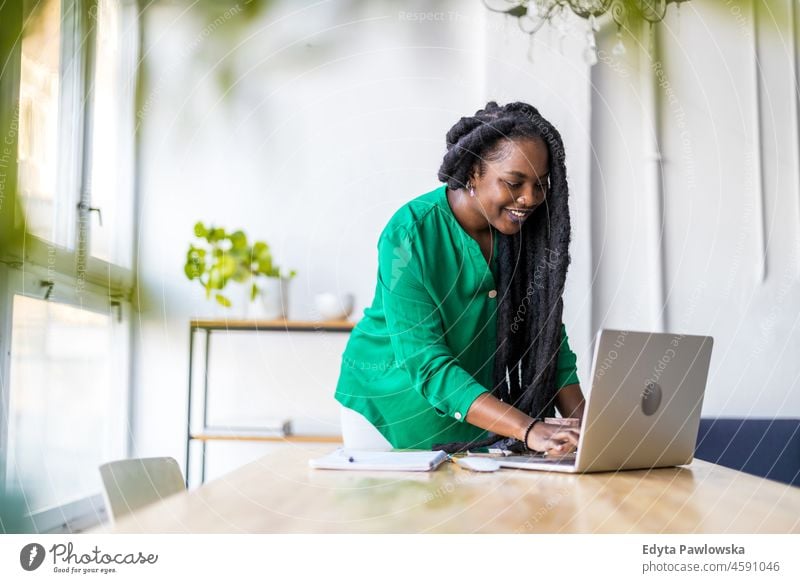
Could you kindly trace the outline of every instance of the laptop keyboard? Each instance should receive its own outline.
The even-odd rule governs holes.
[[[502,463],[504,461],[509,461],[517,463],[542,464],[542,463],[553,464],[559,464],[574,465],[576,460],[577,454],[575,453],[558,456],[530,455],[525,455],[507,456],[498,460]]]

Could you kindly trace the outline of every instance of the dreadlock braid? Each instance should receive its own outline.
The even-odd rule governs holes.
[[[531,105],[516,101],[502,107],[492,100],[472,117],[462,117],[447,134],[447,150],[438,174],[439,179],[453,189],[463,188],[471,175],[484,173],[486,160],[495,159],[505,140],[526,139],[541,139],[548,149],[550,162],[550,187],[544,204],[525,221],[517,234],[508,237],[493,228],[494,235],[498,236],[497,275],[498,303],[496,348],[491,393],[533,417],[555,416],[556,368],[561,341],[562,295],[569,263],[570,221],[564,147],[559,132]],[[433,448],[453,452],[490,445],[503,437],[490,433],[489,437],[480,441],[439,444]]]

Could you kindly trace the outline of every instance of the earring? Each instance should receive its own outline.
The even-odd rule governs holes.
[[[474,188],[471,183],[471,182],[468,181],[466,185],[466,187],[469,192],[471,197],[474,197],[475,195]]]

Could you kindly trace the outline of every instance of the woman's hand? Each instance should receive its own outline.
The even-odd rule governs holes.
[[[540,421],[535,423],[528,435],[528,441],[526,444],[529,449],[547,453],[549,455],[562,455],[573,452],[577,448],[580,432],[578,428],[548,423]]]
[[[471,424],[503,436],[513,437],[521,441],[525,438],[525,432],[531,422],[531,417],[512,406],[502,402],[488,392],[478,397],[469,408],[466,421]],[[529,450],[544,451],[549,455],[561,455],[575,451],[580,431],[578,427],[570,427],[559,424],[537,421],[527,436]]]

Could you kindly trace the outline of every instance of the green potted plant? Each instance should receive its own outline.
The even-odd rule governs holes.
[[[274,261],[268,244],[263,241],[257,241],[250,245],[243,230],[228,232],[223,228],[211,225],[207,227],[203,222],[197,222],[194,227],[194,233],[199,242],[189,243],[184,271],[189,280],[196,280],[204,287],[207,300],[213,297],[222,306],[230,308],[233,304],[229,294],[223,292],[231,281],[242,285],[251,303],[260,295],[264,306],[264,318],[286,318],[288,313],[288,283],[296,275],[296,271],[280,268]]]

